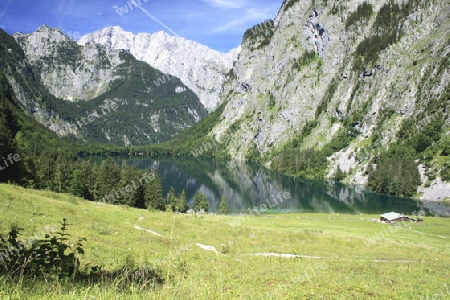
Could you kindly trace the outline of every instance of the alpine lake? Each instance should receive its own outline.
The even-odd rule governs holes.
[[[376,193],[366,190],[364,186],[344,184],[328,180],[308,179],[290,176],[271,170],[257,164],[204,158],[130,157],[114,157],[118,163],[124,161],[129,165],[133,165],[142,170],[158,171],[161,176],[164,197],[172,186],[178,194],[185,190],[188,202],[192,206],[195,194],[198,190],[209,199],[209,211],[217,214],[221,196],[226,198],[230,214],[248,214],[305,213],[354,214],[380,214],[392,211],[412,216],[450,216],[450,207],[435,201],[422,201]],[[94,161],[98,159],[91,157]]]

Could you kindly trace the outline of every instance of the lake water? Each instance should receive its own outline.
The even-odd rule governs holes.
[[[195,194],[198,190],[209,199],[210,211],[217,212],[221,196],[226,198],[231,213],[235,214],[244,213],[270,213],[303,212],[336,213],[345,213],[356,214],[363,213],[378,214],[393,211],[414,216],[419,214],[449,216],[450,212],[449,208],[439,203],[425,201],[419,202],[406,198],[402,198],[368,192],[361,186],[351,186],[331,181],[302,179],[284,175],[257,165],[232,161],[226,161],[207,159],[146,159],[142,158],[134,159],[127,158],[127,163],[142,169],[158,170],[162,178],[164,192],[165,196],[172,185],[178,194],[184,189],[187,194],[188,201],[191,205]]]

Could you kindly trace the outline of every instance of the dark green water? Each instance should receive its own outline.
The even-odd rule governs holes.
[[[141,169],[159,170],[163,182],[164,196],[172,185],[179,194],[183,188],[186,192],[190,205],[195,194],[198,190],[209,198],[211,212],[217,212],[221,196],[226,198],[231,213],[263,213],[298,212],[341,213],[357,214],[362,213],[378,214],[393,211],[410,215],[424,214],[429,215],[449,215],[449,208],[434,202],[419,202],[406,198],[402,198],[368,192],[361,186],[350,186],[330,181],[302,179],[284,175],[267,169],[261,166],[231,161],[223,161],[204,159],[165,159],[153,160],[140,158],[142,159],[127,159],[127,164],[134,165]]]

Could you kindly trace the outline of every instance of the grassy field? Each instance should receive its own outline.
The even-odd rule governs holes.
[[[85,254],[81,259],[83,264],[101,265],[111,270],[127,264],[159,266],[167,281],[155,290],[138,290],[132,285],[125,292],[113,284],[107,286],[97,285],[91,286],[54,281],[48,282],[36,281],[19,283],[0,278],[0,299],[371,299],[450,299],[450,219],[426,217],[423,223],[404,224],[397,227],[379,223],[375,215],[346,215],[298,214],[247,216],[189,215],[156,212],[92,203],[76,197],[43,191],[27,190],[12,185],[0,185],[0,234],[6,234],[13,224],[24,228],[23,237],[39,236],[58,225],[62,218],[67,218],[70,224],[69,231],[75,238],[86,237]],[[214,246],[218,252],[203,250],[200,245]],[[289,253],[288,257],[276,256]]]

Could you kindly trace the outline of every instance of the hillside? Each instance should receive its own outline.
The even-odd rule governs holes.
[[[62,218],[68,218],[70,241],[82,237],[87,238],[81,264],[104,265],[107,270],[130,264],[137,266],[149,265],[159,267],[168,280],[163,286],[153,291],[138,291],[131,286],[126,290],[118,290],[115,284],[106,287],[101,285],[89,286],[67,284],[62,281],[54,281],[43,284],[37,280],[20,284],[0,277],[0,296],[39,299],[57,298],[62,299],[96,298],[137,299],[212,299],[286,299],[322,297],[326,299],[372,298],[381,299],[431,297],[435,294],[447,296],[450,247],[448,233],[449,219],[426,217],[423,223],[401,224],[397,227],[373,221],[379,216],[302,214],[247,216],[192,215],[153,212],[125,207],[98,204],[68,195],[42,191],[28,190],[15,186],[0,184],[0,234],[5,234],[12,225],[24,228],[22,239],[37,238],[57,227]],[[215,247],[220,254],[204,250],[198,245]]]
[[[205,117],[207,113],[197,96],[177,78],[163,73],[136,59],[125,51],[107,49],[98,45],[90,44],[84,47],[78,45],[58,29],[42,26],[36,32],[29,34],[14,34],[15,39],[1,31],[0,49],[5,55],[1,56],[0,65],[14,91],[15,99],[27,113],[33,116],[36,120],[61,136],[71,136],[76,140],[92,143],[108,143],[121,146],[139,145],[165,141]]]
[[[13,89],[10,85],[6,76],[0,68],[0,157],[2,157],[2,161],[0,165],[0,182],[13,182],[25,185],[37,187],[42,178],[49,175],[48,171],[54,163],[59,153],[72,161],[75,154],[76,156],[77,146],[73,142],[67,139],[62,139],[43,125],[39,123],[23,110],[27,110],[17,99]],[[44,103],[36,102],[35,106],[28,109],[37,111],[46,106],[51,108],[58,101],[44,92],[46,90],[41,90],[34,86],[28,90],[29,96],[33,96],[37,99],[42,96],[47,97],[48,102]],[[22,77],[16,77],[16,79],[22,82],[33,78],[29,73],[24,73]],[[7,160],[14,157],[15,159]]]
[[[414,0],[403,2],[389,0],[379,1],[327,1],[289,0],[284,3],[275,19],[256,25],[245,33],[239,58],[228,75],[221,94],[224,107],[208,135],[204,139],[205,143],[213,143],[218,151],[204,151],[219,156],[231,157],[235,159],[260,161],[274,169],[298,176],[326,178],[367,185],[375,191],[404,196],[420,196],[422,192],[435,188],[435,194],[426,192],[426,196],[435,199],[450,197],[450,165],[450,101],[449,74],[450,30],[448,2],[438,0],[425,2]],[[393,178],[403,178],[400,183]]]

